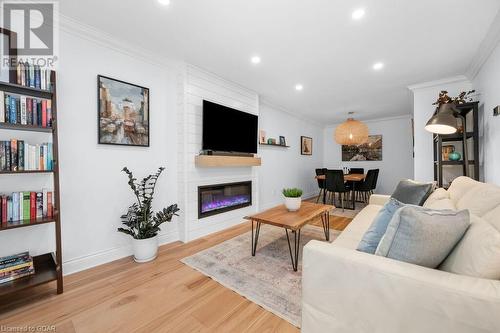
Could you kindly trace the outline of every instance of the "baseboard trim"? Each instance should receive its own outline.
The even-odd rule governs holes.
[[[88,255],[76,258],[63,262],[63,274],[68,275],[101,265],[132,255],[132,247],[130,243],[129,245],[120,246]],[[159,244],[162,245],[177,241],[179,240],[179,233],[177,229],[173,231],[159,235]]]

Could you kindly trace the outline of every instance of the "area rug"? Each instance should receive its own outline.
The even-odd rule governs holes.
[[[299,258],[298,272],[293,272],[286,236],[284,229],[262,224],[256,254],[253,258],[251,252],[251,232],[246,233],[188,257],[180,260],[184,263],[280,317],[286,320],[295,326],[300,327],[301,313],[301,287],[302,247],[312,239],[326,241],[322,227],[306,225],[301,232],[301,246]],[[330,242],[334,240],[340,233],[339,231],[331,230]]]
[[[367,206],[367,204],[359,202],[356,202],[355,209],[356,210],[344,209],[344,212],[341,207],[336,207],[329,215],[341,217],[354,218],[361,210]]]

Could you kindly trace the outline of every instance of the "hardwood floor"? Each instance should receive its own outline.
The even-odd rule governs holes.
[[[180,259],[212,246],[250,230],[249,224],[245,223],[221,232],[185,244],[177,242],[162,246],[158,258],[151,263],[137,264],[129,257],[65,277],[65,292],[61,295],[54,295],[54,285],[41,286],[14,297],[0,298],[0,328],[25,326],[40,327],[39,325],[56,326],[51,332],[216,332],[300,332],[297,328],[287,322],[180,262]],[[330,219],[332,229],[342,230],[352,219],[337,217]],[[319,220],[312,223],[321,226]]]

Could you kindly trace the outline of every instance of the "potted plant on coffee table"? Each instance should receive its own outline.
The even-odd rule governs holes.
[[[165,168],[160,167],[156,173],[148,176],[139,181],[134,177],[132,172],[128,168],[124,167],[122,171],[128,175],[128,184],[134,193],[136,200],[128,209],[127,213],[121,216],[124,227],[118,228],[118,231],[132,236],[133,240],[133,248],[134,260],[137,262],[147,262],[156,258],[158,250],[158,233],[160,230],[160,225],[166,222],[170,222],[179,210],[177,204],[171,205],[155,213],[153,212],[152,205],[156,185],[158,179]]]
[[[297,188],[284,188],[282,192],[285,198],[285,204],[286,208],[290,211],[296,211],[300,209],[302,199],[301,198],[303,192],[301,189]]]

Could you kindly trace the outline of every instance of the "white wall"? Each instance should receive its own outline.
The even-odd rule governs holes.
[[[62,31],[60,38],[60,61],[58,71],[58,109],[60,154],[61,210],[64,270],[66,274],[131,254],[129,237],[115,231],[120,225],[119,217],[135,199],[128,187],[126,175],[119,171],[127,165],[139,178],[155,171],[160,166],[165,166],[166,170],[159,180],[153,207],[158,208],[177,202],[176,74],[174,70],[135,58],[93,41],[75,36]],[[150,134],[150,148],[97,145],[97,73],[150,88]],[[36,226],[39,232],[31,228],[1,232],[0,237],[0,256],[29,249],[33,255],[52,251],[52,225]],[[162,243],[178,239],[177,221],[163,227],[160,238]],[[15,175],[17,190],[32,189],[32,178]],[[0,187],[3,191],[8,188],[14,190],[9,184],[2,183]],[[17,132],[17,137],[28,134]],[[44,183],[46,179],[36,181]]]
[[[259,154],[262,159],[262,165],[259,169],[260,199],[261,210],[284,202],[281,192],[284,187],[300,187],[304,192],[303,197],[307,198],[318,194],[318,188],[314,169],[323,167],[323,149],[322,126],[296,117],[268,104],[261,103],[260,107],[259,128],[265,131],[267,138],[275,138],[279,143],[279,136],[285,136],[287,145],[291,148],[267,146],[259,146]],[[313,137],[313,156],[301,155],[301,136]]]
[[[365,122],[369,128],[370,135],[383,135],[383,142],[382,161],[368,161],[342,162],[341,150],[341,146],[334,141],[334,132],[337,125],[328,126],[324,131],[324,166],[330,169],[336,169],[344,167],[363,167],[366,173],[368,169],[380,169],[376,193],[391,194],[401,179],[412,179],[414,174],[412,152],[412,141],[411,120],[410,116],[399,117],[376,121],[367,121]]]
[[[448,91],[450,96],[456,96],[462,91],[467,91],[471,89],[471,83],[462,76],[420,84],[409,87],[413,94],[414,127],[415,133],[415,156],[414,160],[415,180],[422,181],[434,181],[433,156],[433,149],[432,134],[426,131],[424,128],[427,122],[434,112],[436,107],[431,104],[437,100],[439,92],[443,90]]]
[[[480,96],[480,126],[482,128],[480,145],[484,163],[482,170],[484,173],[484,181],[500,185],[500,150],[498,144],[500,141],[500,116],[493,118],[493,108],[500,104],[500,45],[498,45],[488,59],[484,64],[477,75],[473,80],[473,88],[479,92]]]

